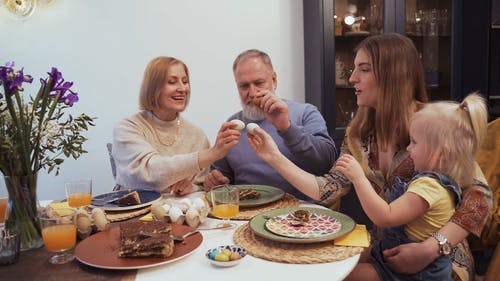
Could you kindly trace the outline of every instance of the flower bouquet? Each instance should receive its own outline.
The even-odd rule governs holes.
[[[40,79],[41,85],[35,97],[23,95],[23,83],[30,83],[34,80],[31,75],[24,74],[23,69],[17,71],[13,62],[0,66],[0,85],[3,90],[0,94],[0,170],[4,177],[9,196],[9,216],[6,222],[6,228],[17,228],[21,235],[21,249],[28,249],[38,247],[42,245],[40,226],[37,216],[37,201],[36,192],[38,171],[43,168],[51,172],[59,173],[59,165],[65,160],[62,156],[76,159],[86,152],[83,148],[83,143],[87,140],[81,133],[88,130],[89,126],[94,126],[94,117],[90,117],[84,114],[74,117],[65,111],[76,103],[79,99],[77,93],[71,89],[73,83],[64,80],[61,73],[53,66],[46,79]]]

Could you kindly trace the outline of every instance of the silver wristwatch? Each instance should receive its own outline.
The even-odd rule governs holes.
[[[452,248],[450,243],[449,243],[447,238],[441,234],[437,232],[435,232],[431,234],[433,238],[434,238],[438,241],[439,249],[439,254],[444,256],[448,256],[451,252],[451,250]]]

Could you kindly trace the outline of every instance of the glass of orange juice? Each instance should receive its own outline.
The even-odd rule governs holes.
[[[80,180],[76,180],[66,181],[65,184],[66,196],[68,203],[69,207],[77,207],[86,206],[90,204],[92,200],[92,179],[82,179]]]
[[[61,208],[54,212],[40,214],[40,219],[42,231],[42,236],[46,250],[55,253],[48,261],[52,264],[63,264],[72,261],[74,257],[72,250],[76,243],[77,232],[76,227],[75,218],[76,211],[72,209],[67,209]]]
[[[223,222],[217,226],[219,227],[234,227],[237,225],[230,222],[230,219],[236,216],[239,212],[239,195],[240,189],[236,186],[224,185],[215,188],[210,191],[209,197],[213,206],[211,211],[212,215],[223,220]]]
[[[0,197],[0,226],[4,224],[6,219],[7,219],[8,209],[7,207],[8,203],[8,198],[6,197]]]

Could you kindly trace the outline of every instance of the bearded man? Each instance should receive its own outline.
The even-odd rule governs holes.
[[[270,57],[265,53],[259,50],[252,49],[239,54],[233,64],[233,71],[242,106],[242,110],[231,116],[228,120],[241,119],[245,124],[256,123],[269,134],[273,137],[280,150],[285,156],[302,169],[316,175],[322,175],[328,172],[336,158],[336,150],[334,142],[328,133],[325,120],[316,107],[310,104],[281,99],[276,95],[277,79]],[[248,142],[247,131],[243,130],[237,145],[230,150],[226,157],[213,163],[209,175],[205,176],[204,187],[206,191],[217,185],[228,184],[253,184],[274,186],[302,200],[314,201],[295,188],[288,182],[273,168],[256,156]]]

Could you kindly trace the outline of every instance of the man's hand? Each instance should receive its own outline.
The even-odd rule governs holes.
[[[280,98],[275,95],[274,92],[266,92],[262,99],[260,103],[260,108],[265,112],[266,118],[278,131],[282,132],[287,130],[290,126],[290,119],[288,111],[288,107],[286,103]]]
[[[170,186],[170,190],[177,195],[184,195],[190,193],[192,190],[193,185],[190,179],[185,179],[175,183]]]
[[[212,170],[205,178],[203,186],[205,191],[207,192],[211,190],[214,186],[229,184],[230,180],[219,171],[217,170]]]

